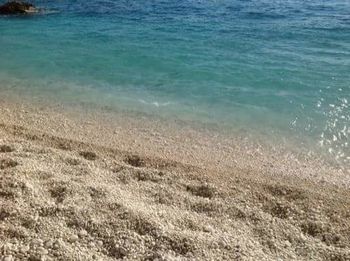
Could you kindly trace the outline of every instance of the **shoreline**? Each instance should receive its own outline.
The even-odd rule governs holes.
[[[62,96],[57,100],[52,95],[41,95],[37,93],[33,96],[27,92],[22,93],[18,91],[13,92],[9,89],[1,92],[4,96],[1,100],[16,104],[21,104],[26,107],[45,108],[55,112],[57,111],[64,115],[72,116],[76,119],[87,117],[92,118],[92,122],[98,120],[100,124],[109,125],[112,121],[122,125],[127,121],[132,120],[133,124],[132,128],[137,128],[144,129],[143,126],[147,126],[147,130],[157,132],[159,128],[163,131],[161,134],[170,133],[168,140],[177,135],[176,131],[184,128],[188,131],[198,133],[199,135],[204,134],[204,138],[212,136],[219,137],[217,142],[222,142],[229,143],[229,146],[235,146],[231,144],[239,144],[238,146],[260,147],[264,149],[264,153],[272,153],[274,157],[278,157],[282,154],[294,154],[291,156],[308,162],[313,161],[318,161],[318,164],[326,165],[333,169],[339,169],[348,173],[350,168],[348,159],[344,158],[339,159],[325,147],[321,148],[315,137],[301,136],[297,133],[263,128],[263,129],[250,128],[248,125],[239,126],[232,123],[228,123],[219,121],[188,118],[165,113],[161,111],[152,111],[152,109],[143,111],[141,107],[129,107],[124,104],[112,104],[102,105],[91,100],[82,100],[74,101],[71,97],[67,102]],[[127,128],[131,126],[122,126]],[[244,140],[243,144],[240,143]]]
[[[275,176],[292,176],[318,183],[328,183],[338,186],[350,188],[350,170],[344,166],[336,165],[330,160],[302,148],[296,148],[297,144],[276,144],[237,132],[231,132],[217,125],[207,125],[203,123],[161,118],[145,113],[111,109],[107,107],[101,107],[82,104],[70,104],[54,103],[50,100],[45,102],[41,99],[34,101],[27,97],[23,98],[13,97],[5,97],[0,100],[1,121],[10,122],[14,125],[23,125],[36,132],[36,124],[42,124],[43,129],[39,130],[51,135],[85,142],[107,147],[114,146],[121,150],[131,153],[140,153],[147,156],[174,160],[186,164],[224,172],[229,172],[233,168],[256,172],[271,173]]]
[[[0,209],[0,256],[24,260],[30,258],[49,260],[111,260],[122,258],[129,260],[214,260],[275,260],[279,258],[289,260],[346,260],[350,258],[350,240],[347,233],[350,228],[349,195],[350,179],[348,174],[325,164],[321,161],[299,158],[292,154],[270,151],[246,141],[186,125],[175,125],[142,117],[111,113],[107,111],[85,111],[83,107],[69,110],[58,105],[41,106],[25,101],[5,101],[1,98],[0,103]]]

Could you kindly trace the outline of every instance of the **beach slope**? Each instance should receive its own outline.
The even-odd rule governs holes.
[[[127,260],[350,260],[350,194],[347,187],[326,182],[318,182],[293,175],[277,177],[266,171],[255,171],[251,168],[233,167],[218,168],[219,163],[200,164],[195,160],[179,160],[176,153],[187,148],[178,144],[173,158],[155,146],[140,147],[125,141],[138,139],[137,131],[122,139],[120,132],[115,131],[116,139],[112,142],[108,128],[103,129],[99,123],[91,120],[88,128],[82,128],[81,124],[65,115],[55,115],[43,110],[34,111],[2,104],[0,118],[0,256],[7,260],[88,260],[113,260],[123,258]],[[96,136],[107,143],[99,142]]]

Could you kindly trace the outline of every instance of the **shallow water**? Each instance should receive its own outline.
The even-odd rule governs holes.
[[[1,89],[16,93],[25,93],[35,97],[49,97],[62,102],[86,103],[145,112],[164,117],[214,124],[258,135],[267,140],[292,140],[306,147],[329,155],[340,164],[348,164],[350,160],[350,106],[350,1],[264,0],[240,0],[194,1],[164,0],[104,1],[63,0],[59,1],[35,1],[36,5],[45,9],[40,15],[8,17],[0,17],[0,69]]]

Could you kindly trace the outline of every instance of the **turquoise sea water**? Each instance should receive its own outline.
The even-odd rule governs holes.
[[[149,113],[157,116],[209,123],[259,134],[268,139],[279,137],[285,140],[293,140],[329,155],[341,164],[349,164],[350,157],[350,1],[344,0],[213,0],[82,0],[32,1],[44,9],[41,14],[29,16],[0,17],[0,90],[27,94],[36,97],[49,97],[62,102],[76,103],[85,102],[100,106],[107,106]]]

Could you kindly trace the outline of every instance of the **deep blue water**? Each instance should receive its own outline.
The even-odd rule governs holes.
[[[27,94],[34,96],[49,97],[62,102],[87,103],[145,112],[165,117],[215,124],[261,135],[267,139],[278,136],[286,140],[293,139],[308,144],[342,162],[350,162],[350,0],[215,0],[161,0],[108,0],[70,0],[52,1],[32,1],[44,9],[42,14],[30,16],[0,17],[0,89]]]

